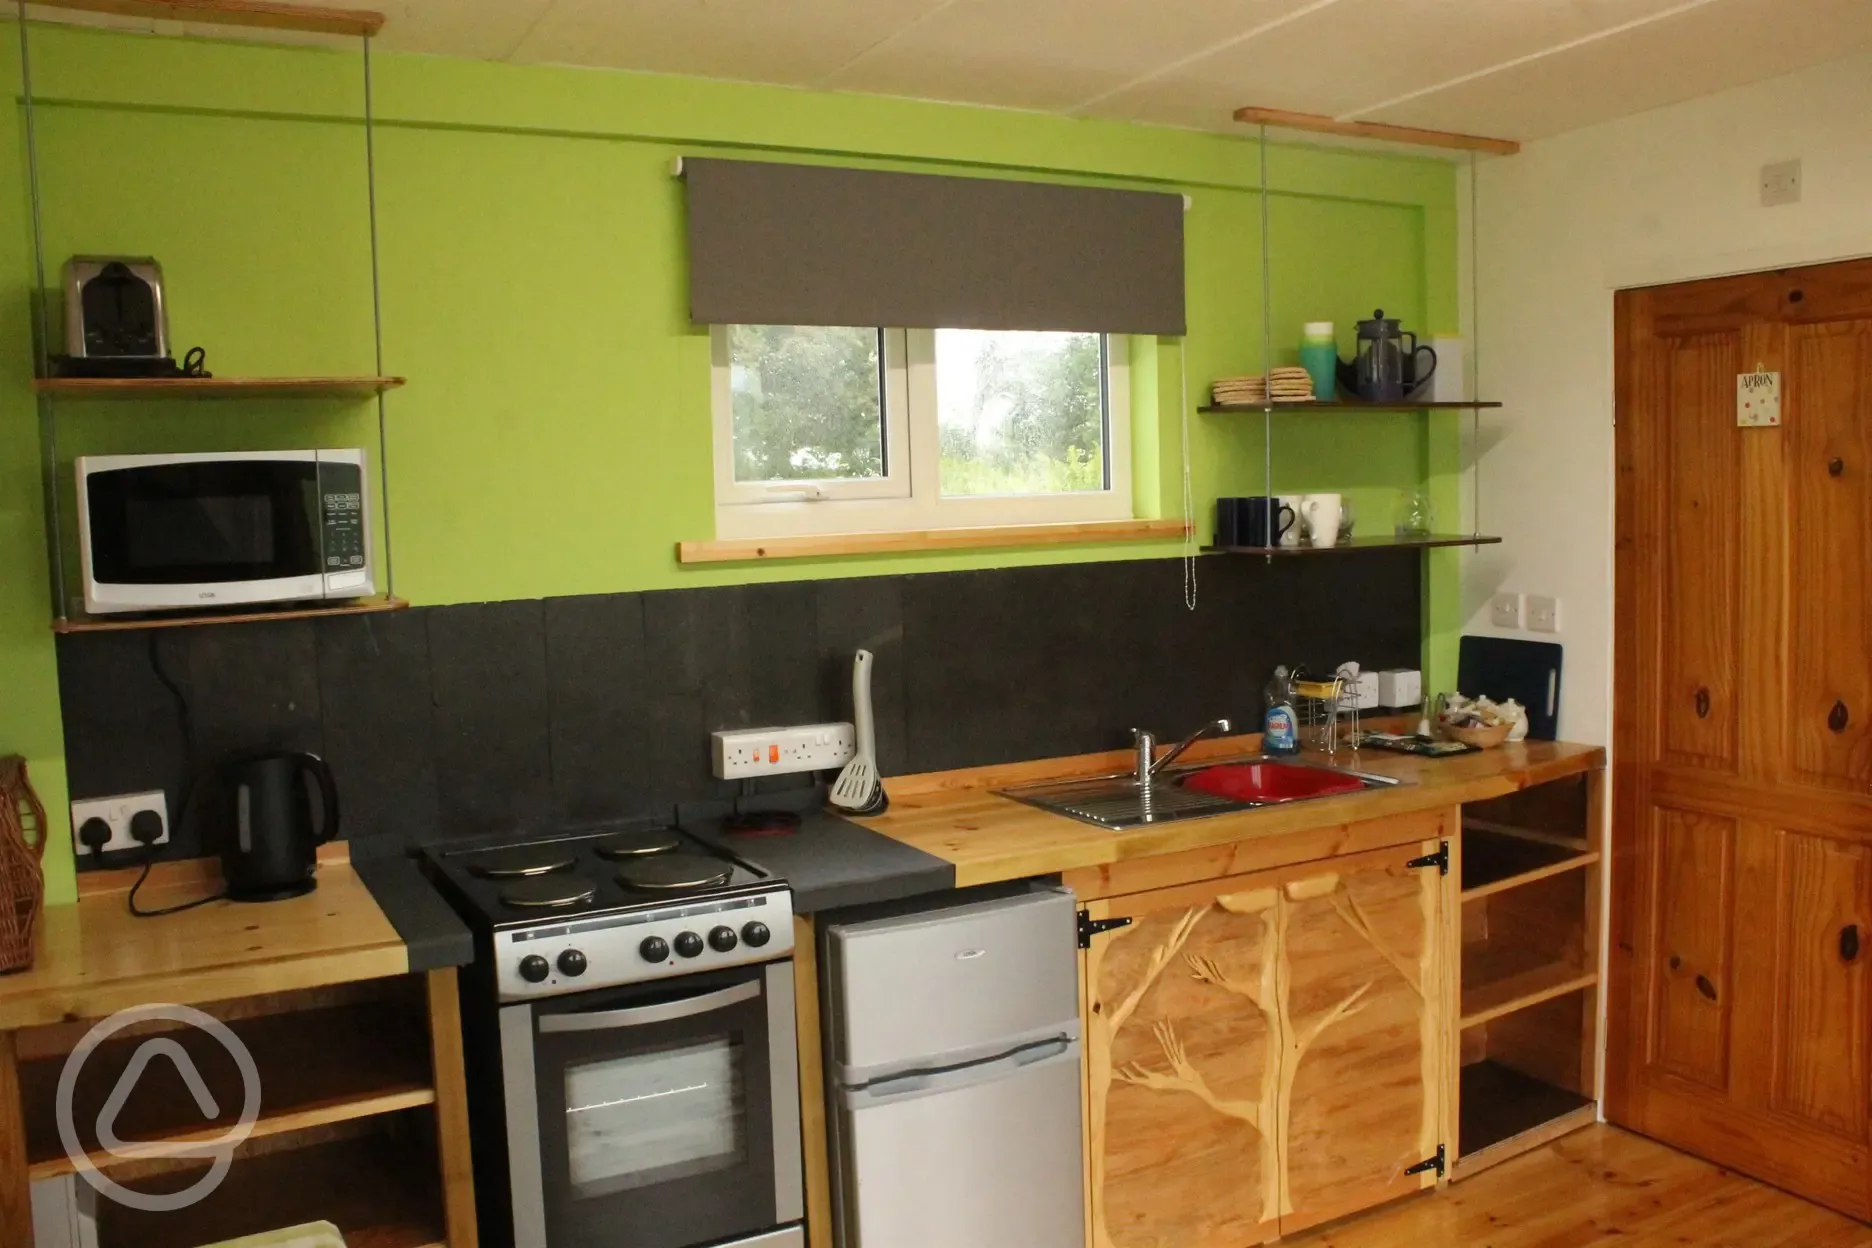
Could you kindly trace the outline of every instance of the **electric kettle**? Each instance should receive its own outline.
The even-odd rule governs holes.
[[[269,750],[241,753],[223,760],[216,769],[215,820],[227,896],[233,901],[276,901],[309,893],[315,888],[316,848],[334,838],[340,826],[337,789],[329,766],[316,755],[299,751]],[[317,792],[320,817],[315,827],[313,819],[313,793]]]

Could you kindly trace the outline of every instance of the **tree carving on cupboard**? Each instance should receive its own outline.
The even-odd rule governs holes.
[[[1435,1151],[1436,1043],[1427,986],[1435,984],[1430,934],[1438,904],[1437,874],[1404,865],[1415,850],[1358,857],[1345,871],[1243,877],[1092,904],[1095,913],[1130,916],[1134,923],[1096,938],[1087,961],[1094,1248],[1209,1248],[1257,1243],[1421,1186],[1403,1171]]]

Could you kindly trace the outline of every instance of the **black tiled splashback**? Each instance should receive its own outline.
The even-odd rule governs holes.
[[[375,857],[435,838],[668,812],[673,802],[731,796],[735,788],[710,777],[707,732],[721,728],[850,719],[850,655],[859,646],[874,650],[879,765],[886,776],[1123,747],[1135,725],[1171,739],[1218,715],[1258,726],[1262,688],[1276,662],[1300,662],[1317,671],[1352,658],[1371,668],[1418,665],[1422,570],[1416,553],[1370,552],[1309,559],[1216,558],[1200,562],[1198,609],[1185,609],[1180,560],[1146,560],[453,605],[394,613],[223,627],[68,635],[58,641],[69,780],[74,798],[164,788],[173,808],[193,769],[237,749],[278,745],[322,753],[335,770],[354,854]],[[172,854],[203,853],[195,826],[177,827]]]

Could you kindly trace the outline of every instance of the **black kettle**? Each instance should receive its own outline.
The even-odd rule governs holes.
[[[299,896],[314,891],[317,847],[333,839],[340,827],[337,789],[329,766],[315,754],[279,750],[242,753],[223,760],[216,769],[216,823],[227,896],[233,901],[273,901]],[[318,790],[322,814],[315,828],[310,789]]]

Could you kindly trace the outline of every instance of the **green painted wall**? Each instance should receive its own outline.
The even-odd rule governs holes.
[[[672,558],[676,541],[713,535],[707,332],[686,319],[682,194],[672,159],[696,151],[1182,190],[1193,198],[1188,222],[1189,336],[1133,343],[1135,490],[1143,515],[1181,514],[1181,388],[1199,405],[1213,376],[1259,368],[1263,352],[1259,153],[1253,139],[1001,111],[683,79],[379,55],[375,65],[385,367],[412,380],[387,400],[391,527],[398,593],[428,603],[1172,554],[1178,543],[681,569]],[[73,251],[151,253],[165,264],[175,343],[208,347],[211,368],[226,375],[372,371],[361,64],[354,53],[32,27],[47,258],[54,267]],[[1425,332],[1457,326],[1453,171],[1445,162],[1293,145],[1270,148],[1273,326],[1276,361],[1293,357],[1301,320],[1335,319],[1348,350],[1351,322],[1380,305]],[[30,251],[19,110],[8,110],[0,167],[0,276],[0,652],[0,748],[24,751],[51,807],[65,804],[29,363]],[[1389,528],[1399,492],[1431,482],[1454,520],[1454,426],[1433,428],[1418,416],[1278,417],[1274,488],[1344,490],[1366,531]],[[62,406],[59,452],[370,442],[376,413],[366,404]],[[1259,418],[1188,415],[1198,527],[1206,537],[1213,497],[1259,490],[1264,450]],[[1427,604],[1432,664],[1454,645],[1455,564],[1436,560]],[[71,896],[67,829],[55,828],[54,897]],[[0,53],[18,99],[16,28]]]

